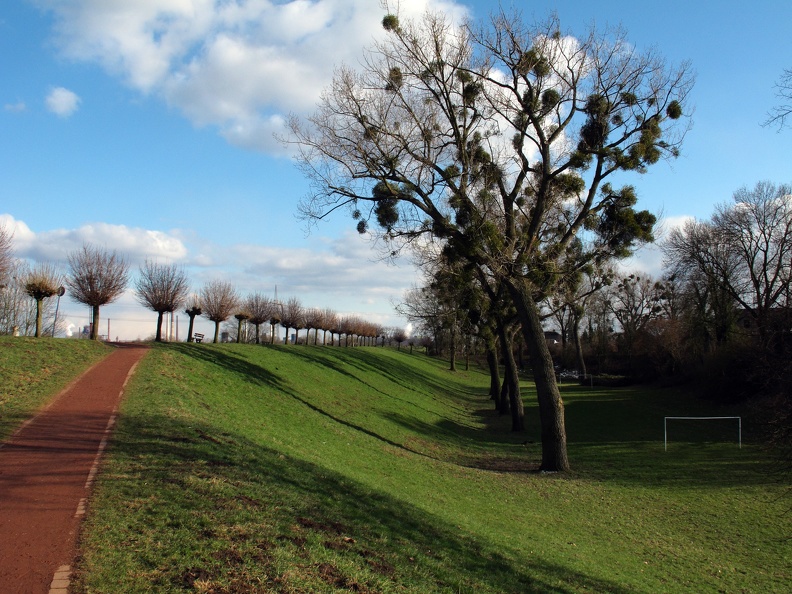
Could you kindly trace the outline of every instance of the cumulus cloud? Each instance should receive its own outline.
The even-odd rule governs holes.
[[[334,68],[341,63],[356,64],[363,48],[383,32],[380,24],[383,14],[379,3],[371,0],[257,0],[217,2],[213,0],[159,0],[155,2],[108,2],[104,0],[38,0],[37,4],[55,15],[57,44],[68,58],[99,64],[139,92],[157,95],[198,126],[213,125],[231,144],[270,153],[283,151],[271,136],[282,129],[287,113],[304,113],[314,107],[322,89],[328,85]],[[399,11],[405,17],[416,17],[428,9],[439,9],[461,20],[468,10],[452,0],[400,0]]]
[[[56,87],[50,91],[45,100],[46,105],[48,110],[62,118],[70,117],[78,108],[81,100],[74,92],[62,87]]]
[[[171,262],[180,262],[187,257],[187,248],[183,242],[172,233],[103,223],[95,223],[87,224],[75,229],[59,229],[37,232],[32,231],[24,221],[20,221],[7,214],[1,214],[0,223],[13,231],[13,243],[15,254],[20,257],[45,262],[64,262],[69,252],[79,248],[85,243],[90,243],[107,249],[116,250],[133,263],[139,263],[148,258]]]
[[[27,107],[25,103],[21,101],[16,102],[18,103],[8,104],[8,103],[3,106],[5,111],[18,113],[26,111]]]
[[[370,243],[356,233],[348,233],[336,239],[320,241],[316,244],[300,248],[273,247],[249,244],[238,244],[226,247],[203,244],[203,249],[190,255],[186,262],[194,269],[194,276],[200,284],[219,277],[234,283],[240,291],[247,293],[257,291],[272,293],[276,284],[282,294],[303,297],[306,305],[324,307],[340,301],[362,304],[384,303],[400,299],[403,293],[418,281],[418,272],[407,260],[391,263],[374,259]]]

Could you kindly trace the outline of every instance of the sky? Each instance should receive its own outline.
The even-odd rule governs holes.
[[[362,52],[381,31],[382,9],[376,0],[2,0],[0,16],[0,221],[14,230],[14,249],[18,258],[64,264],[68,253],[87,241],[125,254],[134,270],[147,258],[185,266],[195,291],[211,279],[230,281],[243,296],[252,292],[299,298],[306,307],[328,307],[387,326],[403,326],[392,305],[422,279],[406,258],[394,265],[384,262],[343,212],[309,229],[297,215],[297,202],[308,193],[308,184],[275,137],[289,114],[309,115],[338,64],[357,65]],[[537,3],[503,1],[506,10],[516,5],[527,19],[541,19],[556,11],[563,30],[582,35],[590,27],[622,26],[637,49],[654,48],[673,65],[689,60],[696,75],[693,122],[678,159],[658,164],[634,179],[640,206],[661,215],[666,229],[690,217],[705,219],[737,189],[760,182],[792,183],[792,130],[761,126],[777,100],[774,87],[784,69],[792,67],[792,3],[787,0],[743,2],[570,1]],[[157,315],[137,304],[130,288],[118,302],[102,308],[102,333],[125,340],[152,336]],[[419,15],[427,8],[444,10],[460,18],[486,19],[497,2],[441,0],[400,0],[402,15]],[[659,276],[662,262],[657,249],[643,249],[627,264],[634,270]],[[59,313],[78,329],[88,321],[88,309],[67,298],[62,299]],[[202,319],[196,328],[209,334],[211,323]]]

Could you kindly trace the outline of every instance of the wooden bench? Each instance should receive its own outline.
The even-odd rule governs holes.
[[[193,342],[199,343],[203,342],[204,336],[204,334],[200,333],[194,333],[193,338]]]

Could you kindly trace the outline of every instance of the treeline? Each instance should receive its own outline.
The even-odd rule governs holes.
[[[709,220],[688,222],[674,231],[660,244],[665,259],[662,278],[618,272],[608,260],[592,263],[565,277],[554,292],[541,298],[540,309],[545,337],[556,371],[588,383],[671,382],[696,383],[702,395],[724,403],[757,399],[777,440],[789,442],[792,411],[792,186],[764,182],[736,191],[731,202],[718,205]],[[531,366],[530,358],[525,358],[519,318],[510,303],[487,276],[446,258],[423,258],[429,280],[424,286],[409,291],[399,308],[429,340],[429,349],[450,355],[452,369],[456,353],[479,354],[490,363],[492,395],[500,412],[512,413],[514,430],[521,429],[518,369]],[[499,375],[501,368],[507,372],[502,380]]]
[[[196,316],[203,316],[214,323],[214,342],[219,342],[221,324],[226,323],[226,334],[237,342],[272,343],[281,342],[280,336],[276,336],[276,326],[285,330],[282,343],[298,342],[300,331],[307,331],[302,341],[318,344],[321,331],[321,344],[336,344],[346,346],[400,344],[407,339],[402,330],[383,327],[352,315],[341,315],[329,308],[307,308],[294,296],[282,302],[257,292],[243,297],[229,282],[211,281],[193,294],[185,269],[177,264],[161,264],[148,260],[139,267],[133,284],[134,293],[140,304],[157,314],[154,340],[161,341],[163,320],[167,314],[182,311],[189,317],[188,341],[195,339],[194,324]],[[57,320],[57,298],[65,294],[74,301],[90,307],[92,312],[90,339],[98,339],[100,308],[117,300],[130,284],[130,267],[125,258],[116,252],[86,244],[68,255],[68,271],[62,273],[54,264],[44,263],[31,266],[13,256],[10,231],[0,226],[0,334],[13,334],[34,336],[53,335],[62,330],[63,320]],[[227,324],[230,319],[236,320],[236,324]],[[261,325],[270,327],[262,332]]]

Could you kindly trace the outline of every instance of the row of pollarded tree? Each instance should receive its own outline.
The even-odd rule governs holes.
[[[283,342],[288,344],[293,329],[296,343],[300,331],[307,330],[305,342],[309,343],[312,329],[314,344],[319,344],[319,331],[323,333],[322,344],[343,344],[347,346],[374,345],[380,338],[384,344],[386,329],[356,316],[342,316],[330,308],[308,308],[303,306],[299,299],[292,297],[283,302],[258,293],[249,294],[246,298],[240,297],[231,284],[223,281],[213,281],[204,286],[197,295],[192,295],[187,301],[186,312],[191,320],[188,335],[192,337],[193,320],[196,315],[203,315],[215,323],[214,343],[219,340],[220,324],[232,317],[237,320],[236,342],[253,342],[257,344],[265,341],[260,330],[262,325],[270,325],[268,342],[275,344],[277,340],[275,334],[276,325],[282,327],[285,331]],[[253,326],[253,332],[246,332],[244,328]],[[328,332],[330,336],[329,343],[327,339]]]
[[[261,343],[260,328],[262,324],[270,324],[269,342],[275,343],[275,326],[280,325],[287,331],[283,342],[288,342],[289,331],[314,330],[314,343],[318,342],[318,331],[324,332],[322,343],[326,343],[330,332],[330,345],[344,337],[344,344],[350,346],[376,344],[377,339],[385,340],[386,329],[355,316],[342,316],[330,309],[306,308],[294,297],[283,303],[258,293],[242,298],[230,283],[219,281],[208,282],[197,294],[191,294],[189,281],[184,268],[174,264],[161,264],[148,260],[139,267],[134,291],[139,303],[157,313],[155,340],[162,341],[162,323],[165,315],[183,308],[189,319],[188,340],[192,338],[195,316],[202,315],[215,323],[214,342],[218,342],[220,324],[233,316],[238,322],[237,340],[242,341],[242,326],[245,322],[255,328],[252,342]],[[42,336],[43,314],[47,299],[65,292],[74,300],[92,309],[91,339],[98,339],[100,308],[118,299],[129,284],[129,264],[118,253],[86,244],[68,255],[68,273],[63,274],[52,264],[42,263],[25,270],[17,280],[24,294],[36,301],[35,336]],[[0,288],[5,289],[15,264],[11,247],[11,235],[4,227],[0,227]]]

